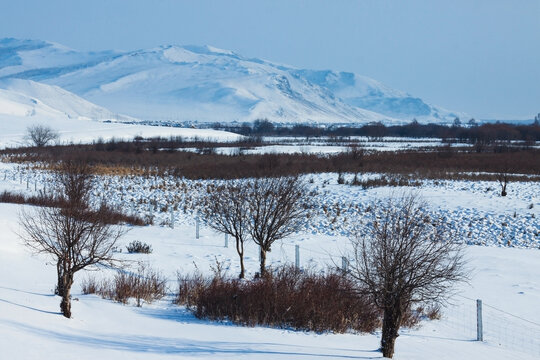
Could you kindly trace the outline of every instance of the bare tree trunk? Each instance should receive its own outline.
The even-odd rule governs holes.
[[[508,194],[507,193],[506,190],[509,178],[508,174],[505,172],[501,173],[499,173],[497,177],[501,187],[501,196],[504,197]]]
[[[241,279],[245,278],[245,269],[243,255],[240,256],[240,261],[241,271],[239,277]]]
[[[62,300],[60,306],[61,311],[64,317],[71,318],[71,289],[73,282],[73,274],[64,272],[62,279],[62,285],[63,289]]]
[[[243,242],[238,238],[236,238],[236,246],[237,252],[239,256],[240,260],[240,265],[241,269],[240,273],[239,278],[242,279],[245,277],[245,273],[244,258],[243,259],[244,253],[244,249]]]
[[[394,353],[395,339],[399,336],[398,331],[401,324],[401,310],[399,309],[399,305],[395,305],[386,307],[384,311],[382,329],[381,346],[381,350],[384,357],[389,358],[393,357]]]
[[[62,262],[61,260],[57,262],[57,284],[55,294],[59,296],[63,296],[64,292],[64,287],[63,276],[64,272],[63,269]]]
[[[261,277],[265,276],[267,272],[266,271],[266,250],[263,249],[263,247],[260,247],[260,271]]]
[[[506,180],[503,184],[501,184],[502,189],[501,192],[501,196],[503,197],[507,195],[506,189],[507,185],[507,184]]]

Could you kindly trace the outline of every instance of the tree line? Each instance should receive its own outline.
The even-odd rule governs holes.
[[[252,123],[245,123],[237,125],[213,124],[213,128],[234,132],[247,136],[287,136],[310,137],[319,137],[323,136],[336,137],[363,136],[372,138],[397,137],[428,138],[455,139],[459,141],[475,142],[480,141],[514,140],[527,141],[540,141],[540,120],[536,119],[532,124],[521,125],[506,123],[487,123],[479,124],[471,119],[465,126],[459,121],[455,121],[453,126],[442,125],[433,123],[424,124],[414,121],[404,125],[385,125],[381,123],[372,123],[360,126],[348,125],[318,126],[320,125],[296,124],[291,126],[277,125],[267,120],[257,120]]]

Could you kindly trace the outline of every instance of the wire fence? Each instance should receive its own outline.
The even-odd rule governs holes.
[[[477,340],[480,335],[484,343],[494,346],[534,356],[540,357],[540,324],[530,320],[494,306],[482,301],[481,310],[480,314],[478,313],[477,300],[461,295],[457,295],[451,299],[451,303],[442,309],[443,317],[441,322],[441,326],[450,328],[459,340]],[[481,328],[481,332],[479,335],[478,321],[480,316]]]

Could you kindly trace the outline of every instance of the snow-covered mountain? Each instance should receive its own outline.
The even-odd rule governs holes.
[[[420,121],[450,121],[463,114],[448,111],[426,103],[420,99],[385,86],[374,80],[350,73],[304,70],[256,59],[249,59],[230,51],[207,46],[165,46],[152,49],[127,52],[112,51],[96,52],[79,52],[54,43],[30,40],[2,39],[0,43],[0,79],[25,79],[58,86],[116,113],[122,113],[147,121],[178,123],[183,122],[213,122],[250,121],[263,118],[282,123],[300,122],[333,123],[370,122],[377,121],[390,122],[409,121],[415,118]]]

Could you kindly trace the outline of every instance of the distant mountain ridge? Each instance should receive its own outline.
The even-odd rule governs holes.
[[[365,123],[381,121],[387,123],[407,122],[415,118],[421,122],[450,122],[457,116],[463,118],[467,115],[428,104],[421,99],[390,88],[372,79],[346,72],[303,70],[258,59],[249,59],[230,51],[207,46],[163,46],[153,49],[123,52],[117,51],[81,52],[53,43],[37,40],[0,39],[0,81],[15,79],[29,80],[60,87],[115,113],[121,113],[145,121],[161,123],[209,122],[241,122],[264,118],[277,123]]]

